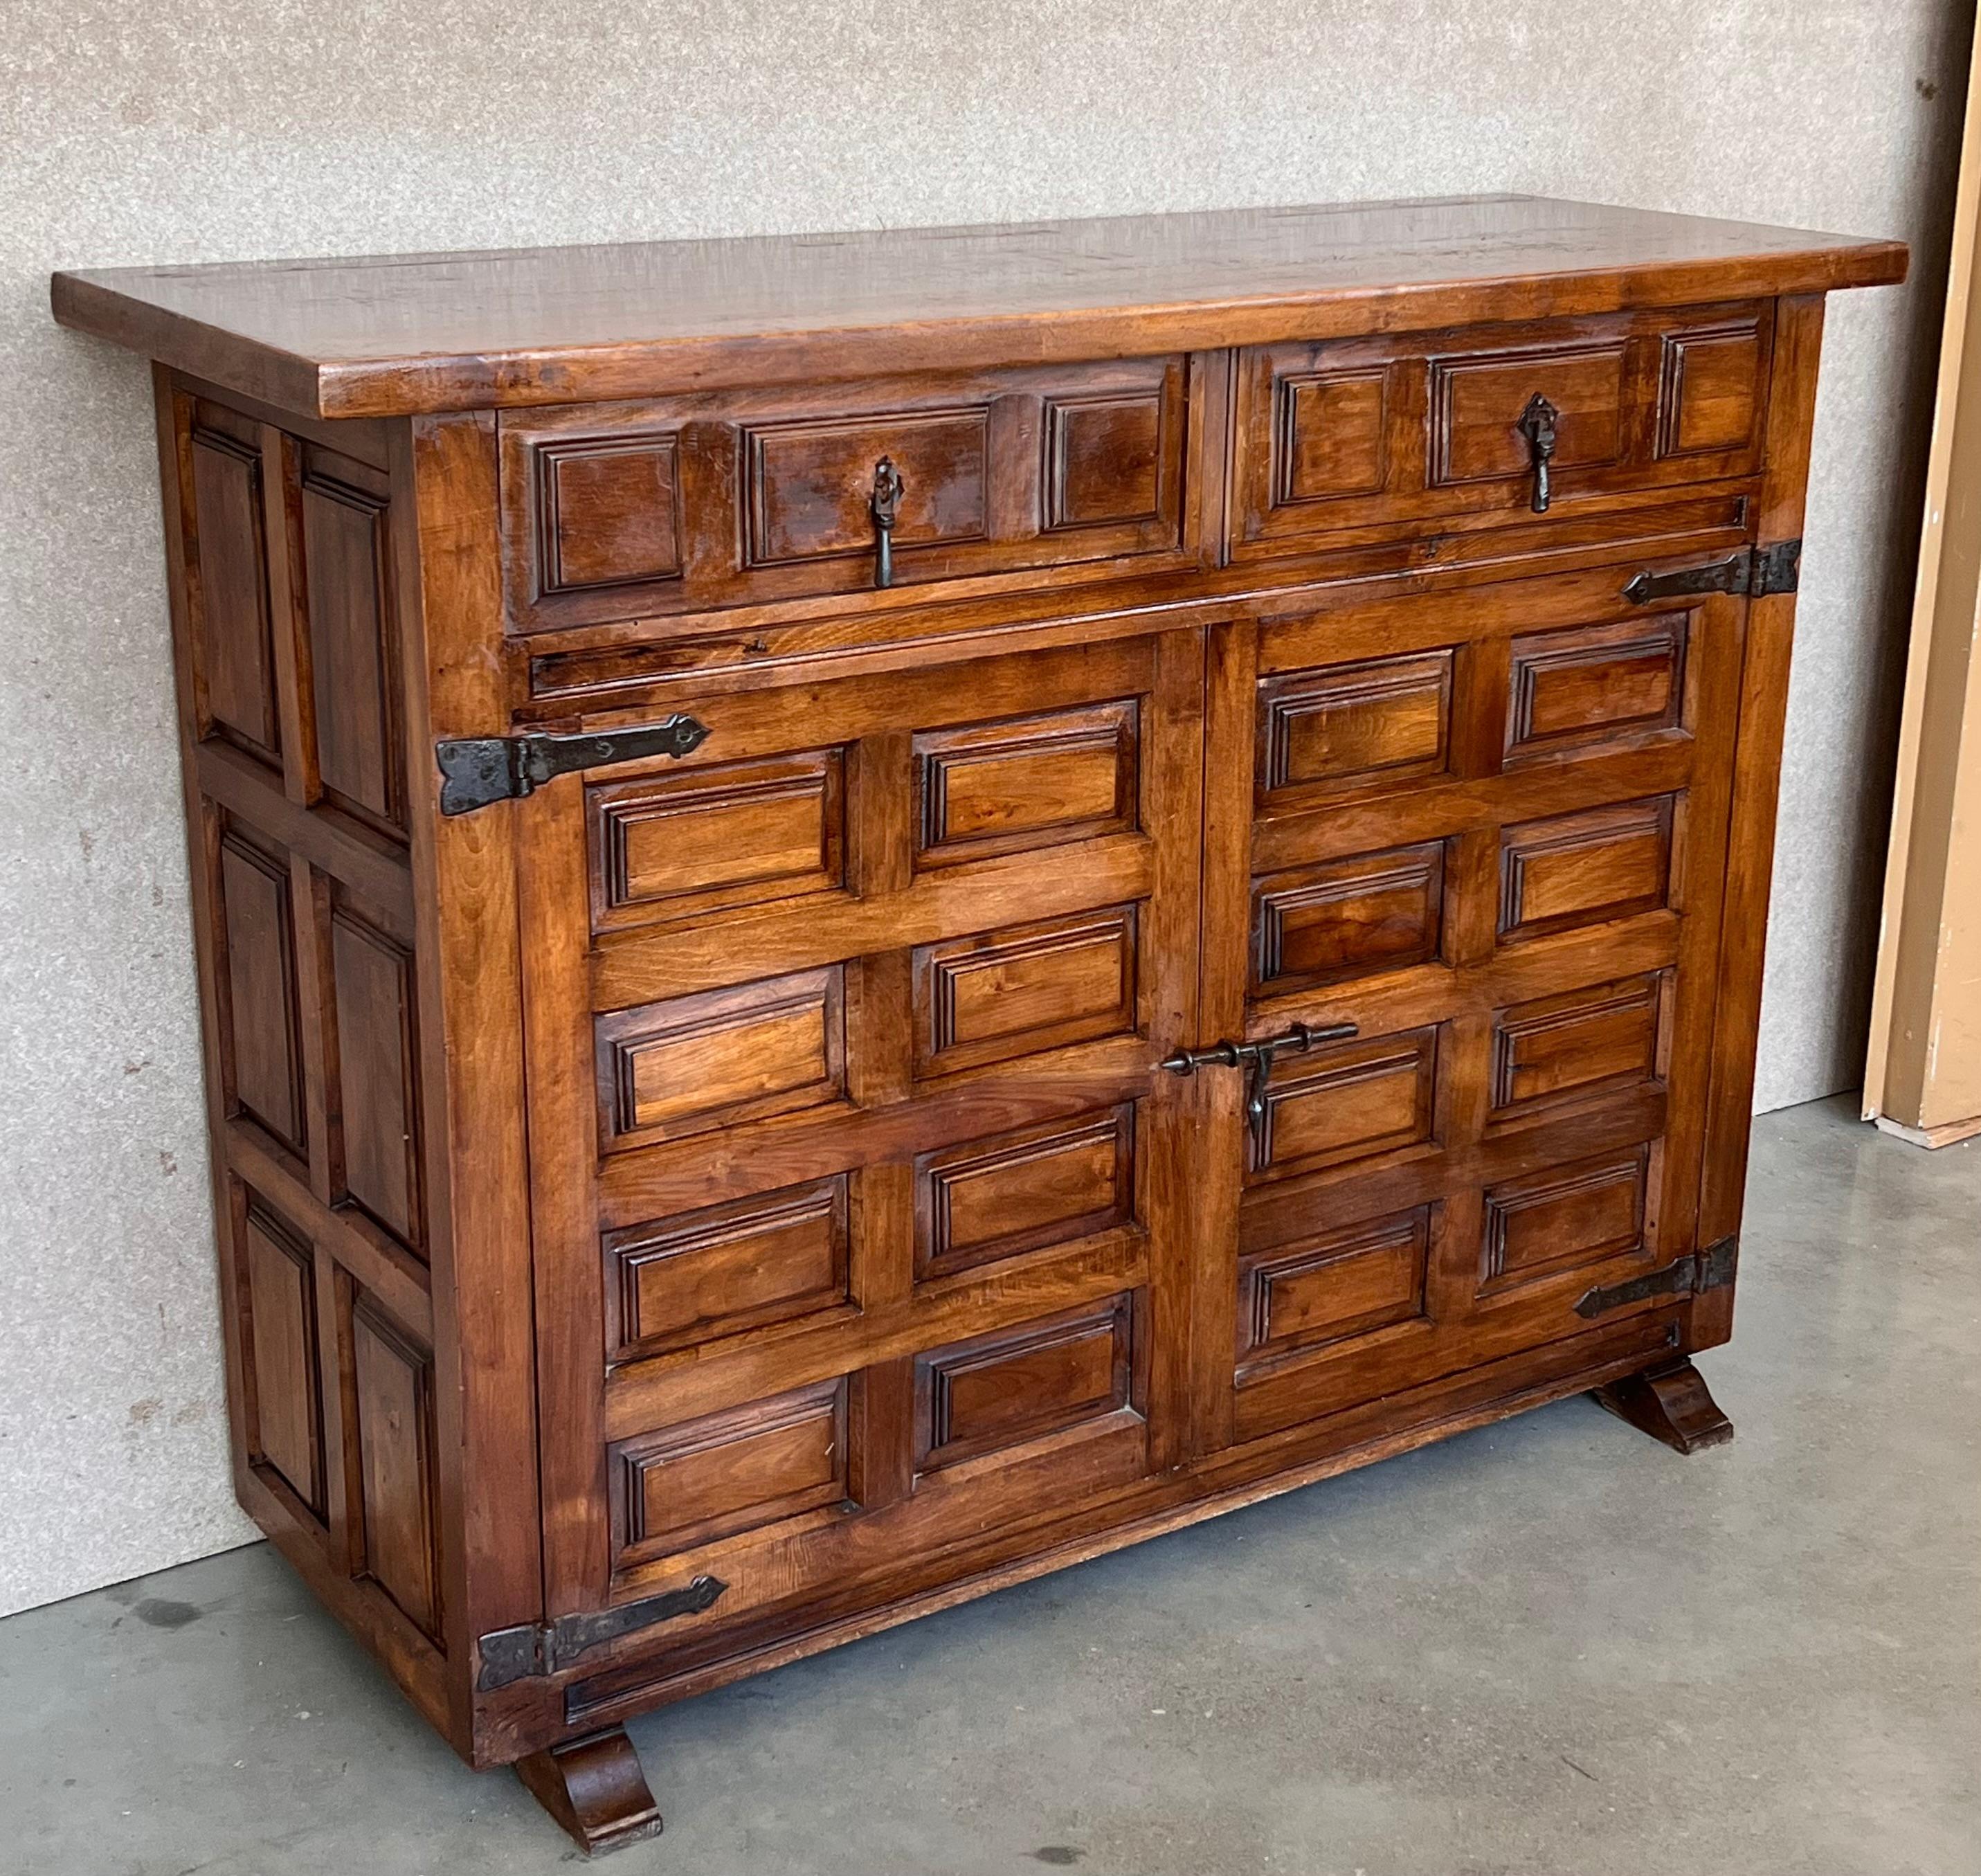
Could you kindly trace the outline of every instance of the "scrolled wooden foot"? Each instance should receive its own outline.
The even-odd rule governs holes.
[[[1684,1455],[1726,1442],[1733,1438],[1733,1426],[1712,1398],[1702,1377],[1689,1359],[1679,1358],[1593,1390],[1593,1398],[1605,1409]]]
[[[516,1762],[519,1779],[588,1855],[598,1854],[660,1834],[663,1823],[634,1748],[623,1728],[615,1728],[538,1752]]]

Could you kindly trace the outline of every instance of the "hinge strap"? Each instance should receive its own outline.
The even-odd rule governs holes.
[[[1590,1320],[1614,1309],[1656,1297],[1695,1295],[1732,1284],[1737,1261],[1738,1237],[1730,1236],[1696,1253],[1689,1253],[1662,1268],[1612,1285],[1592,1288],[1574,1305],[1576,1314]]]
[[[1797,591],[1802,539],[1796,538],[1763,547],[1744,547],[1718,561],[1663,573],[1640,571],[1623,588],[1623,597],[1635,603],[1719,592],[1756,598]]]
[[[441,740],[434,748],[442,778],[440,805],[443,815],[459,815],[503,799],[521,798],[560,775],[584,768],[663,755],[679,758],[693,751],[709,735],[708,727],[689,715],[676,713],[655,724],[603,733],[564,735],[528,733],[512,736]]]
[[[558,1674],[594,1648],[661,1622],[708,1609],[729,1587],[721,1580],[704,1574],[682,1588],[655,1597],[601,1611],[572,1614],[548,1623],[522,1624],[484,1634],[478,1641],[480,1668],[476,1684],[479,1691],[493,1691],[523,1678]]]

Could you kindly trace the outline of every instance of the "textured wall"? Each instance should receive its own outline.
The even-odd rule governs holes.
[[[1415,8],[1379,0],[1144,0],[1134,7],[1036,0],[560,5],[545,0],[378,0],[331,9],[297,0],[74,0],[59,8],[10,0],[0,18],[0,833],[6,938],[0,967],[0,1611],[55,1598],[247,1538],[227,1486],[188,912],[145,368],[48,322],[45,276],[55,267],[802,229],[1512,188],[1909,238],[1922,248],[1913,288],[1843,298],[1833,306],[1807,554],[1760,1089],[1769,1105],[1849,1086],[1858,1068],[1899,644],[1971,10],[1954,0],[1569,0],[1536,11],[1482,0]]]

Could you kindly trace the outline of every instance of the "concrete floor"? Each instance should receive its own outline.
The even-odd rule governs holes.
[[[1740,1433],[1733,1445],[1683,1461],[1577,1399],[1258,1507],[652,1716],[632,1728],[669,1822],[665,1837],[614,1856],[612,1876],[681,1869],[701,1876],[937,1876],[1076,1866],[1092,1876],[1976,1876],[1981,1850],[1981,1142],[1930,1155],[1876,1135],[1835,1102],[1767,1118],[1758,1128],[1736,1339],[1701,1364]],[[0,1622],[0,1869],[29,1876],[522,1876],[568,1865],[578,1854],[508,1775],[468,1773],[261,1546]]]

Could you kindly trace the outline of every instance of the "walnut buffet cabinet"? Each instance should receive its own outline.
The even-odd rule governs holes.
[[[1899,245],[1528,198],[1498,198],[834,236],[59,275],[57,316],[154,359],[238,1493],[262,1528],[465,1759],[521,1774],[588,1848],[649,1834],[660,1821],[621,1723],[651,1706],[1581,1388],[1683,1451],[1729,1433],[1689,1358],[1729,1336],[1792,619],[1824,294],[1902,277]]]

